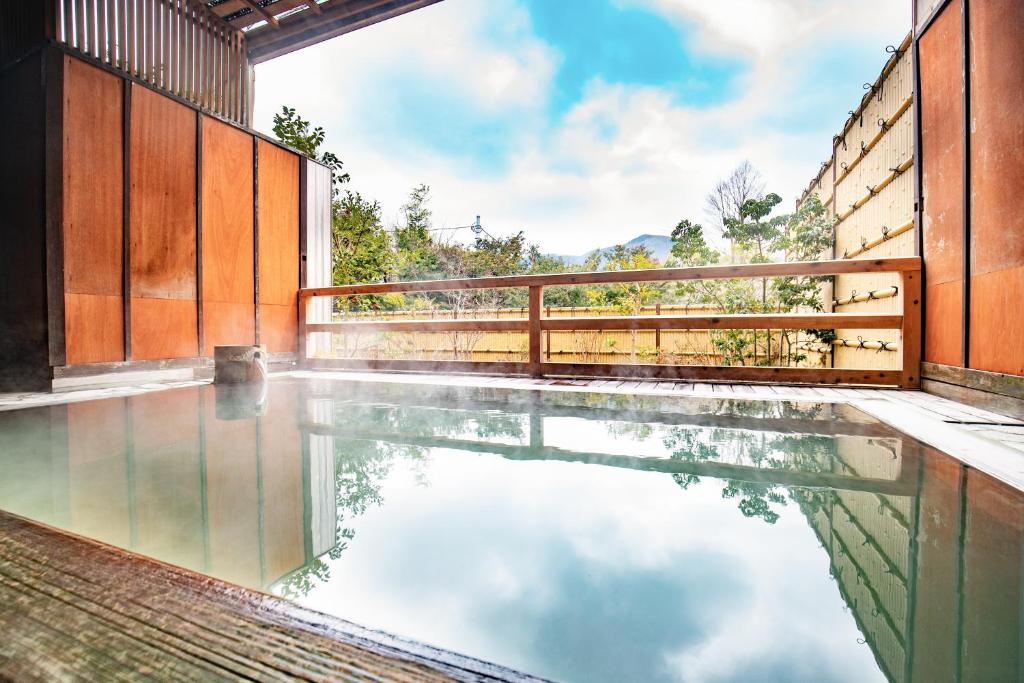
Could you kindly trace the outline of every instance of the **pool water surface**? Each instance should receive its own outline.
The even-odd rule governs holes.
[[[1019,680],[1022,674],[1024,545],[1024,496],[846,405],[447,387],[280,377],[261,388],[200,386],[0,413],[0,509],[245,586],[274,593],[335,616],[549,678],[570,681],[850,681]]]

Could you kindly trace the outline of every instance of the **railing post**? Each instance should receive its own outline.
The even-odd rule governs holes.
[[[528,333],[529,343],[529,369],[532,377],[541,377],[542,348],[541,343],[541,315],[543,304],[543,286],[534,285],[529,287],[529,329]]]
[[[922,270],[909,270],[902,273],[903,314],[900,346],[902,361],[899,387],[903,389],[920,389],[920,381],[922,332],[922,315],[921,311],[922,289]]]
[[[298,365],[300,369],[305,369],[307,364],[308,346],[308,335],[306,327],[307,326],[308,310],[312,301],[312,297],[305,297],[300,293],[298,296],[298,312],[297,347]]]

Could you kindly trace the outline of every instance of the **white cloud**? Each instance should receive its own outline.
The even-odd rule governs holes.
[[[794,133],[772,122],[809,85],[798,78],[819,47],[839,42],[877,46],[877,62],[864,68],[863,81],[873,79],[884,60],[883,45],[900,40],[909,22],[907,3],[873,0],[857,3],[802,0],[707,2],[700,0],[636,0],[688,29],[700,50],[743,56],[752,66],[742,79],[739,98],[705,108],[683,106],[659,89],[592,82],[581,101],[554,125],[546,119],[559,54],[532,35],[525,10],[512,0],[449,0],[264,65],[258,71],[257,121],[268,130],[271,113],[286,102],[328,130],[328,148],[338,151],[354,178],[353,188],[382,201],[387,218],[395,219],[410,187],[424,181],[432,186],[437,224],[451,226],[468,224],[479,213],[490,232],[502,235],[524,229],[528,239],[555,253],[576,253],[629,239],[642,232],[667,233],[683,217],[703,219],[703,199],[712,184],[746,158],[768,177],[770,187],[791,201],[814,173],[829,148],[831,133],[860,96],[851,91],[849,107],[821,113],[822,126]],[[388,104],[388,79],[401,72],[444,85],[443,92],[469,103],[480,113],[506,117],[512,152],[503,171],[483,173],[471,160],[413,144],[394,145],[394,132],[368,125]]]

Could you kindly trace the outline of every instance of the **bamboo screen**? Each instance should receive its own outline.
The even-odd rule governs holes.
[[[834,249],[836,258],[882,258],[914,255],[913,188],[913,95],[912,62],[909,50],[912,38],[909,34],[899,47],[889,47],[891,55],[878,79],[865,87],[867,92],[841,132],[834,139],[832,158],[825,163],[800,200],[801,204],[816,193],[825,204],[836,225]],[[836,275],[834,286],[822,289],[826,310],[847,313],[901,313],[902,307],[898,273]],[[833,365],[838,368],[899,369],[899,330],[837,330],[837,339],[833,345]]]
[[[207,110],[244,125],[249,125],[252,96],[251,66],[248,62],[244,34],[216,16],[197,0],[58,0],[57,37],[64,44],[117,69],[140,79],[168,94],[183,98]]]

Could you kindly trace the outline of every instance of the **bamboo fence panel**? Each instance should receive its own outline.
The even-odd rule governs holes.
[[[248,60],[244,34],[214,15],[198,0],[58,0],[57,39],[69,48],[141,80],[162,92],[185,99],[212,113],[245,126],[251,125],[250,114],[252,71]]]
[[[913,228],[913,78],[908,36],[886,63],[882,76],[868,87],[862,100],[834,142],[834,154],[801,197],[800,204],[814,193],[827,205],[829,215],[836,223],[835,258],[881,258],[913,255],[916,237]],[[902,295],[898,293],[899,275],[891,273],[837,274],[832,285],[823,289],[822,298],[827,310],[846,313],[895,313],[902,310]],[[836,331],[839,338],[833,349],[833,365],[837,368],[895,369],[900,366],[899,331],[844,329]],[[897,295],[864,300],[865,293],[886,290],[897,287]]]
[[[553,362],[671,364],[719,364],[723,356],[714,343],[714,336],[723,333],[710,330],[605,330],[601,331],[544,331],[542,354]],[[476,331],[472,332],[404,332],[335,334],[333,353],[342,358],[426,360],[521,361],[526,359],[528,340],[526,333],[513,331]],[[383,320],[523,319],[528,317],[527,308],[503,308],[468,311],[399,311],[350,313],[336,320],[354,321]],[[622,316],[622,310],[615,307],[550,307],[545,307],[545,317],[556,318]],[[642,307],[639,316],[711,314],[721,312],[716,307],[705,305],[660,305]],[[822,367],[827,356],[812,349],[800,348],[807,359],[801,366]],[[764,357],[767,353],[765,335],[758,336],[758,355]],[[772,330],[773,344],[778,344],[780,330]],[[746,362],[753,364],[753,355]]]

